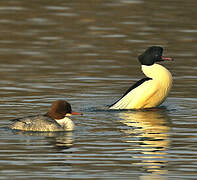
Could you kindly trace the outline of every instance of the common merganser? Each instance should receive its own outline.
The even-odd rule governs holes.
[[[56,100],[52,105],[50,109],[46,114],[42,115],[38,115],[21,118],[10,120],[14,123],[9,126],[11,129],[27,131],[38,131],[42,132],[53,131],[70,131],[74,130],[74,124],[71,119],[70,119],[66,116],[75,115],[81,115],[81,113],[73,112],[71,106],[67,101],[63,100]]]
[[[142,70],[143,72],[147,77],[140,80],[130,87],[121,98],[111,105],[108,107],[111,109],[138,109],[151,108],[161,105],[167,97],[172,85],[172,76],[170,72],[164,67],[160,65],[155,63],[155,62],[166,61],[166,60],[170,61],[174,60],[171,58],[162,56],[163,50],[163,48],[159,46],[153,46],[148,48],[145,52],[138,57],[139,62],[140,60]]]

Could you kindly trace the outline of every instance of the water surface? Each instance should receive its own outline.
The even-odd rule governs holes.
[[[196,86],[197,46],[196,1],[192,0],[188,2],[181,0],[170,1],[116,0],[112,1],[106,0],[93,0],[74,1],[60,0],[56,1],[18,0],[0,0],[0,7],[0,92],[1,98],[0,109],[1,119],[0,123],[1,127],[8,125],[10,119],[27,115],[32,115],[46,112],[53,101],[57,99],[66,99],[72,104],[73,110],[83,112],[84,116],[76,116],[72,118],[76,125],[76,131],[67,133],[31,133],[13,132],[4,128],[0,128],[0,179],[120,179],[152,179],[169,180],[174,179],[185,180],[197,178],[197,141],[196,108],[197,101]],[[106,111],[99,108],[113,102],[136,81],[144,76],[141,71],[136,57],[148,47],[154,45],[164,46],[164,55],[173,57],[175,61],[162,64],[171,71],[174,79],[173,87],[167,101],[158,109],[147,111]]]

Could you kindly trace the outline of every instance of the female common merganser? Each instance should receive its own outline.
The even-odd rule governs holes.
[[[14,123],[9,126],[11,129],[27,131],[41,131],[39,132],[48,131],[70,131],[74,130],[74,124],[71,119],[70,119],[66,116],[75,115],[81,115],[81,113],[72,112],[72,110],[71,106],[67,101],[63,100],[56,100],[52,105],[49,111],[44,115],[40,115],[32,116],[21,118],[10,120]]]
[[[143,73],[148,77],[142,79],[138,81],[126,91],[124,95],[118,100],[116,102],[109,106],[110,109],[137,109],[150,108],[158,106],[165,100],[171,88],[172,84],[172,75],[167,69],[160,65],[155,63],[156,62],[165,61],[167,60],[172,61],[173,59],[162,56],[163,50],[163,48],[158,46],[153,46],[148,48],[145,52],[138,57],[139,61],[140,61]]]

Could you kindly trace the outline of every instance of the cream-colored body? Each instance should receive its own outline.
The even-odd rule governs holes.
[[[150,80],[146,81],[134,89],[132,90],[115,104],[109,108],[112,109],[137,109],[150,108],[158,106],[163,102],[166,98],[167,97],[172,85],[172,77],[170,72],[164,67],[158,64],[154,64],[150,66],[142,65],[142,70],[145,75],[150,78],[153,78]]]

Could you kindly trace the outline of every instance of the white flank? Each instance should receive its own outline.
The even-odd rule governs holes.
[[[150,108],[155,107],[161,104],[166,98],[171,88],[172,84],[172,77],[170,72],[164,67],[158,64],[154,64],[150,66],[142,65],[142,70],[145,75],[150,78],[152,78],[152,80],[145,81],[145,82],[131,91],[125,96],[110,108],[111,109],[137,109]]]

